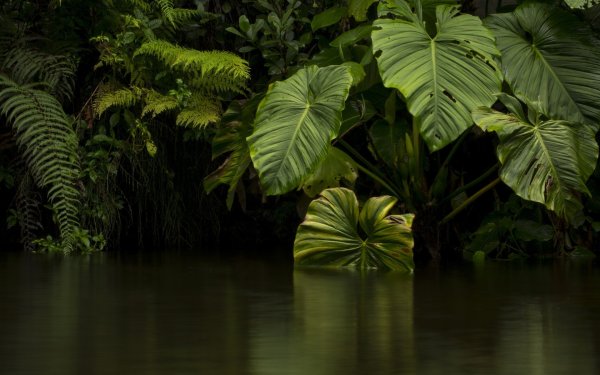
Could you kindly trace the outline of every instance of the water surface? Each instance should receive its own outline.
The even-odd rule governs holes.
[[[294,269],[289,263],[243,259],[208,260],[198,256],[170,254],[133,256],[103,255],[70,258],[0,253],[0,374],[310,374],[600,374],[600,270],[589,265],[557,264],[530,265],[490,264],[480,268],[421,269],[411,276],[388,273]]]

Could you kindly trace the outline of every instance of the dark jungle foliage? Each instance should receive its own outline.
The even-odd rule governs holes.
[[[350,265],[412,270],[414,239],[416,259],[464,258],[470,259],[594,254],[600,231],[598,148],[600,85],[598,6],[584,2],[532,2],[502,4],[491,10],[487,2],[456,2],[452,0],[344,0],[315,2],[290,0],[102,1],[57,1],[9,1],[0,6],[0,183],[8,227],[6,237],[18,238],[26,249],[88,252],[135,242],[148,246],[195,246],[202,242],[238,237],[244,244],[283,241],[288,247],[301,220],[294,249],[297,262],[305,264]]]

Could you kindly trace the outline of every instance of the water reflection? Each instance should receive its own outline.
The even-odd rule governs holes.
[[[597,292],[600,276],[597,268],[556,265],[521,266],[504,264],[487,266],[482,269],[420,270],[413,277],[391,273],[358,273],[346,271],[293,269],[290,264],[234,259],[211,261],[194,256],[162,255],[134,257],[103,256],[67,258],[0,254],[0,373],[13,374],[326,374],[535,374],[598,374],[600,299]]]
[[[378,373],[389,373],[414,368],[412,302],[412,277],[390,273],[386,274],[370,273],[362,275],[348,271],[297,269],[294,273],[294,293],[293,306],[288,307],[276,318],[263,313],[257,313],[253,320],[257,335],[252,335],[252,372],[258,374],[287,374],[310,374],[314,375],[339,373],[352,374],[369,374],[376,369]]]

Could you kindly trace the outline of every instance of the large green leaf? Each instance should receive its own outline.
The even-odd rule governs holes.
[[[477,125],[487,131],[496,131],[500,140],[497,150],[498,157],[502,165],[500,176],[502,180],[523,198],[544,204],[549,209],[555,211],[563,217],[570,218],[581,208],[579,193],[588,193],[585,183],[594,170],[598,156],[598,146],[594,138],[594,132],[587,126],[562,120],[537,121],[530,123],[511,114],[505,114],[483,107],[473,111],[473,117]]]
[[[247,138],[253,163],[257,170],[263,187],[268,195],[283,194],[298,186],[308,173],[312,172],[327,154],[331,141],[336,137],[340,126],[342,114],[352,81],[348,68],[341,66],[331,66],[323,68],[310,66],[299,71],[287,80],[274,83],[258,107],[253,134]]]
[[[551,118],[562,119],[577,122],[585,122],[597,126],[600,119],[600,52],[588,40],[591,33],[574,15],[552,6],[539,3],[527,3],[520,6],[512,13],[493,15],[486,19],[486,24],[495,34],[498,47],[502,53],[502,69],[506,79],[516,96],[522,100],[536,106],[536,109]]]
[[[411,227],[414,214],[388,215],[389,210],[396,204],[396,198],[385,196],[368,199],[360,213],[357,199],[353,191],[343,188],[331,188],[323,191],[320,197],[310,204],[304,222],[298,227],[294,247],[294,258],[297,265],[348,266],[362,268],[379,268],[397,270],[412,271],[414,267],[412,252],[413,242]],[[358,224],[367,237],[362,239],[358,229]]]
[[[493,35],[482,24],[479,18],[469,15],[458,15],[457,7],[446,5],[438,5],[436,9],[437,30],[434,36],[430,36],[422,19],[412,13],[409,5],[401,0],[387,1],[387,7],[395,10],[396,19],[380,19],[374,22],[375,29],[372,33],[373,48],[377,57],[380,72],[385,86],[398,89],[406,98],[409,111],[416,117],[422,135],[431,151],[438,150],[454,140],[465,130],[472,125],[471,111],[479,106],[490,106],[496,101],[494,93],[500,91],[501,77],[493,58],[499,54],[494,44]]]

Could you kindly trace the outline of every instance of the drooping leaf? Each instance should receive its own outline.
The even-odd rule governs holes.
[[[502,53],[502,70],[508,83],[518,98],[534,106],[536,110],[552,118],[578,122],[585,122],[597,127],[600,120],[600,56],[600,52],[589,40],[590,30],[572,14],[547,4],[535,3],[525,3],[511,13],[492,15],[486,19],[486,24],[495,34],[498,47]]]
[[[502,165],[500,172],[500,178],[522,198],[544,204],[547,208],[568,219],[581,210],[580,193],[589,193],[585,183],[594,170],[598,156],[598,146],[594,138],[594,131],[587,126],[562,120],[551,120],[529,123],[511,114],[505,114],[483,107],[473,111],[473,119],[483,130],[496,132],[501,140],[496,152]]]
[[[364,269],[371,268],[412,271],[414,267],[412,256],[413,241],[411,227],[413,218],[413,214],[395,215],[387,215],[396,202],[395,198],[387,196],[369,199],[360,213],[357,199],[353,191],[343,188],[332,188],[322,192],[320,197],[310,204],[304,222],[298,227],[294,247],[294,258],[297,265],[348,266]],[[362,238],[358,230],[359,223],[367,238]]]
[[[375,21],[372,35],[373,47],[378,63],[380,72],[385,86],[398,89],[406,99],[408,109],[417,119],[420,131],[430,150],[438,150],[454,140],[465,130],[472,125],[471,111],[479,106],[491,106],[496,100],[494,93],[500,91],[500,74],[493,58],[499,54],[494,44],[494,37],[482,24],[479,18],[469,15],[458,15],[457,7],[446,5],[438,5],[436,9],[437,23],[437,30],[434,36],[430,36],[426,29],[424,22],[411,12],[411,8],[403,0],[387,1],[388,6],[396,6],[398,19],[380,19]]]
[[[64,112],[61,104],[51,95],[46,92],[19,85],[4,75],[0,75],[0,115],[4,116],[15,132],[16,142],[36,185],[47,190],[48,198],[53,207],[65,254],[73,250],[74,233],[79,226],[80,204],[81,193],[77,184],[81,169],[79,162],[77,136],[73,128],[71,119]]]
[[[304,191],[309,197],[313,197],[317,195],[325,189],[340,186],[341,181],[352,186],[358,176],[356,164],[352,158],[342,151],[335,147],[330,147],[327,157],[321,162],[317,168],[304,182],[302,187]]]
[[[338,134],[342,113],[352,80],[348,68],[341,66],[333,66],[322,68],[310,66],[299,71],[287,80],[274,83],[258,107],[253,134],[247,138],[253,163],[258,171],[261,183],[267,195],[283,194],[298,186],[308,173],[312,172],[327,154],[330,143]]]
[[[213,156],[213,160],[227,154],[229,154],[220,167],[207,176],[204,180],[204,187],[207,194],[214,190],[216,187],[222,184],[229,185],[226,202],[228,209],[231,209],[236,189],[240,180],[249,166],[251,161],[249,148],[246,139],[250,134],[252,130],[251,124],[254,118],[254,114],[261,98],[260,96],[252,99],[243,106],[237,102],[233,102],[224,114],[212,142]]]

